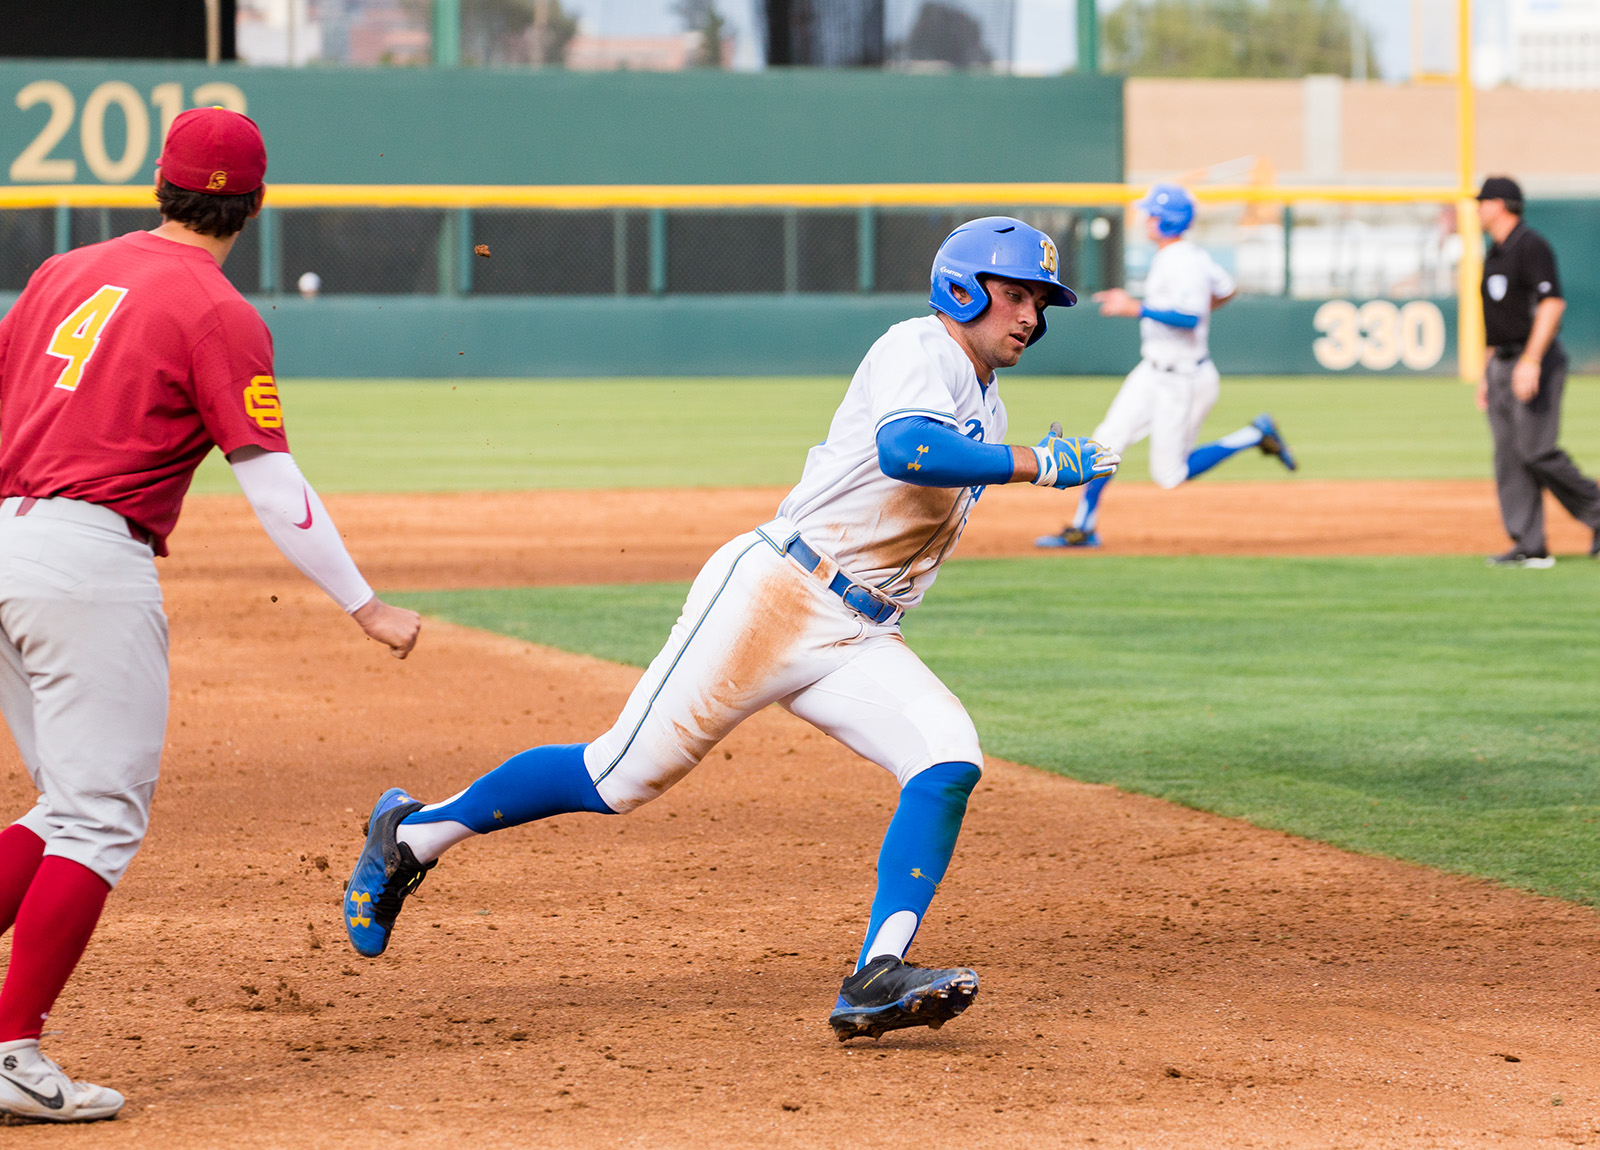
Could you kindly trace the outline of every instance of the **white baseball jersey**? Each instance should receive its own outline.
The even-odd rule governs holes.
[[[904,321],[890,328],[871,348],[855,374],[831,424],[827,439],[810,450],[800,481],[780,505],[778,515],[794,524],[811,547],[830,557],[854,580],[878,588],[905,609],[917,604],[936,577],[938,567],[954,548],[982,488],[915,487],[885,475],[879,467],[876,434],[886,423],[919,415],[947,424],[978,442],[1003,443],[1008,420],[993,377],[981,384],[971,362],[937,315]]]
[[[1140,324],[1142,358],[1163,367],[1189,367],[1209,357],[1208,334],[1212,298],[1226,297],[1235,290],[1234,280],[1198,245],[1183,238],[1158,250],[1151,264],[1145,286],[1144,305],[1151,310],[1180,312],[1200,317],[1194,329],[1183,329],[1147,317]]]

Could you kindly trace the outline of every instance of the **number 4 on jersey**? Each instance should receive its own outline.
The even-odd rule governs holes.
[[[67,366],[63,369],[54,386],[70,391],[75,391],[84,368],[98,346],[102,331],[126,295],[129,289],[105,284],[82,303],[58,325],[46,349],[49,355],[67,360]]]

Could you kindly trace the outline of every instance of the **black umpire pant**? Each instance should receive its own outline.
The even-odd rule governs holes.
[[[1519,550],[1532,555],[1547,552],[1542,495],[1548,489],[1571,515],[1592,529],[1600,529],[1600,486],[1583,474],[1568,454],[1557,445],[1561,407],[1568,361],[1559,344],[1550,349],[1542,362],[1539,393],[1526,405],[1515,398],[1510,384],[1515,357],[1492,356],[1487,366],[1488,416],[1494,447],[1494,466],[1503,525]]]

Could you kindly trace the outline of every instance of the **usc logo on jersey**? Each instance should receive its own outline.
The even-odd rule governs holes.
[[[263,429],[277,429],[283,426],[282,410],[274,378],[270,375],[256,375],[244,390],[243,395],[247,414]]]

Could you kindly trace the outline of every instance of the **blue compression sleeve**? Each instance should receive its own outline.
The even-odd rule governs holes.
[[[1140,312],[1140,317],[1151,319],[1170,326],[1185,329],[1195,329],[1200,321],[1198,316],[1173,310],[1163,310],[1153,309],[1143,306]]]
[[[1082,493],[1074,517],[1072,526],[1090,534],[1095,533],[1098,516],[1098,506],[1105,487],[1111,480],[1112,476],[1103,476],[1092,480],[1082,488]]]
[[[868,950],[886,919],[900,911],[912,911],[921,922],[951,861],[969,797],[981,774],[977,766],[962,761],[936,764],[916,775],[902,788],[898,805],[884,838],[878,862],[878,883],[866,936],[857,965],[865,964]]]
[[[458,822],[481,834],[564,813],[583,811],[607,814],[616,813],[601,799],[583,762],[584,744],[540,746],[513,756],[499,767],[480,777],[458,797],[430,809],[418,810],[401,821],[404,825],[448,821]]]
[[[876,438],[880,468],[886,476],[918,486],[941,487],[982,486],[1009,482],[1014,474],[1014,462],[1010,446],[1002,444],[987,444],[968,438],[947,424],[922,416],[909,416],[886,424],[878,430]]]

